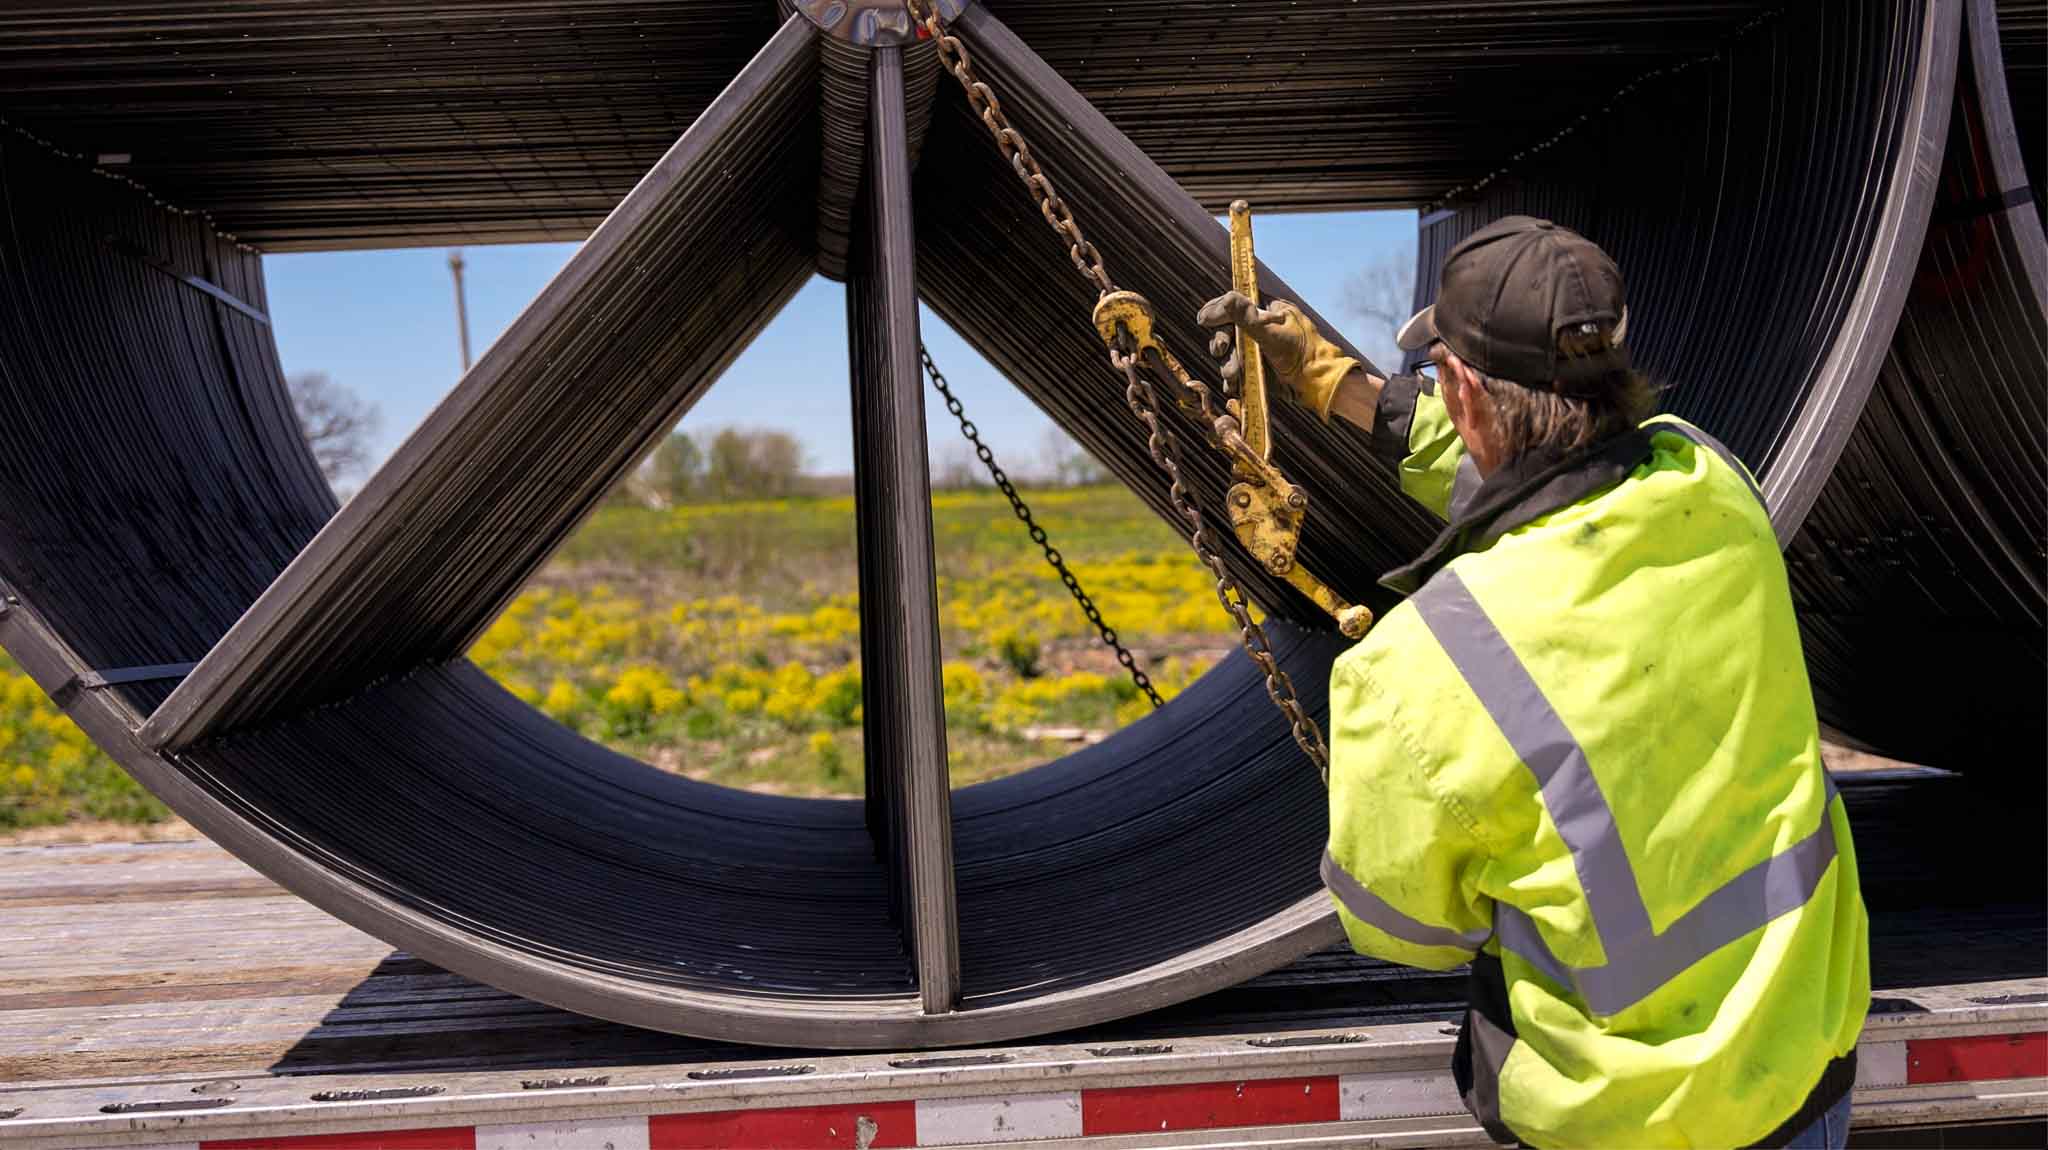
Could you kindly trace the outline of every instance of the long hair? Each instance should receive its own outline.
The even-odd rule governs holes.
[[[1626,370],[1611,374],[1586,388],[1586,393],[1565,396],[1480,374],[1481,384],[1495,403],[1504,451],[1512,459],[1535,449],[1561,453],[1577,451],[1635,427],[1655,412],[1657,389],[1641,372]]]
[[[1658,389],[1640,371],[1622,367],[1589,380],[1574,383],[1569,394],[1476,373],[1497,409],[1503,449],[1511,459],[1536,450],[1559,453],[1575,452],[1633,428],[1655,412]],[[1561,357],[1572,358],[1606,352],[1614,331],[1610,328],[1588,333],[1561,331],[1557,343]]]

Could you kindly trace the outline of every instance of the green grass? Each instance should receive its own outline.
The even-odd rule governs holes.
[[[85,819],[138,823],[160,821],[169,811],[97,748],[8,657],[0,653],[0,830],[13,830]]]
[[[830,496],[686,506],[665,510],[613,506],[599,510],[478,645],[472,656],[518,694],[585,734],[666,768],[722,783],[813,794],[857,794],[860,784],[856,537],[852,499]],[[933,532],[947,689],[948,741],[955,784],[1006,774],[1071,749],[1047,733],[1105,734],[1149,709],[999,493],[974,489],[935,496]],[[1027,492],[1036,514],[1100,608],[1168,695],[1198,674],[1232,642],[1207,577],[1177,536],[1120,486]]]
[[[583,734],[667,770],[730,785],[802,794],[857,795],[863,779],[855,523],[851,497],[823,496],[672,508],[604,506],[572,537],[472,651],[472,657],[516,693]],[[998,492],[976,490],[935,495],[933,532],[945,667],[948,746],[956,785],[1012,772],[1073,749],[1066,740],[1043,737],[1050,727],[1104,734],[1149,710]],[[1053,542],[1167,695],[1189,682],[1234,642],[1205,573],[1175,534],[1120,486],[1025,493]],[[28,678],[0,657],[0,830],[89,818],[148,823],[167,814],[57,711]]]

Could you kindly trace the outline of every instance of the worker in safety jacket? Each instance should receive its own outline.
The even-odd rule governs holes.
[[[1846,815],[1820,760],[1815,714],[1781,555],[1759,489],[1744,465],[1704,431],[1653,411],[1654,391],[1629,365],[1622,276],[1597,245],[1549,221],[1511,216],[1455,246],[1442,267],[1438,301],[1405,324],[1397,342],[1434,362],[1435,378],[1371,376],[1283,301],[1262,310],[1233,292],[1202,309],[1204,325],[1243,324],[1298,400],[1366,430],[1375,455],[1406,492],[1449,524],[1421,556],[1382,580],[1410,597],[1335,663],[1330,686],[1330,838],[1322,872],[1350,941],[1360,952],[1431,970],[1471,964],[1469,1007],[1453,1061],[1465,1102],[1493,1138],[1543,1147],[1843,1146],[1857,1039],[1869,1002],[1867,924]]]

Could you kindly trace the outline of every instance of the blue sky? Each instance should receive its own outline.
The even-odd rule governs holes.
[[[264,260],[273,328],[286,372],[321,371],[380,408],[383,423],[373,453],[381,462],[453,385],[461,370],[446,249],[268,255]],[[825,474],[852,470],[842,286],[818,277],[804,288],[682,421],[685,431],[728,426],[777,428],[793,432],[806,444],[811,469]],[[1413,265],[1415,216],[1407,212],[1265,215],[1256,222],[1260,256],[1372,355],[1387,345],[1391,333],[1369,331],[1344,307],[1346,278],[1377,260],[1392,258]],[[927,310],[923,320],[925,342],[998,457],[1023,474],[1041,450],[1050,421]],[[480,355],[573,253],[573,243],[465,248],[472,349]],[[941,460],[959,432],[927,391],[933,460]],[[772,408],[757,402],[762,394],[779,395]]]

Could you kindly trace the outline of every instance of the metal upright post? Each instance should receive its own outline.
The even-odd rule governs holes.
[[[465,373],[470,369],[472,362],[470,341],[466,310],[466,298],[463,273],[465,264],[460,248],[451,248],[448,254],[448,261],[453,279],[462,368]]]
[[[915,958],[923,1007],[928,1014],[951,1011],[958,999],[959,968],[947,754],[933,557],[929,473],[920,364],[909,156],[901,50],[889,45],[874,49],[863,228],[848,272],[848,305],[854,417],[868,818],[871,831],[892,872],[898,913]]]

